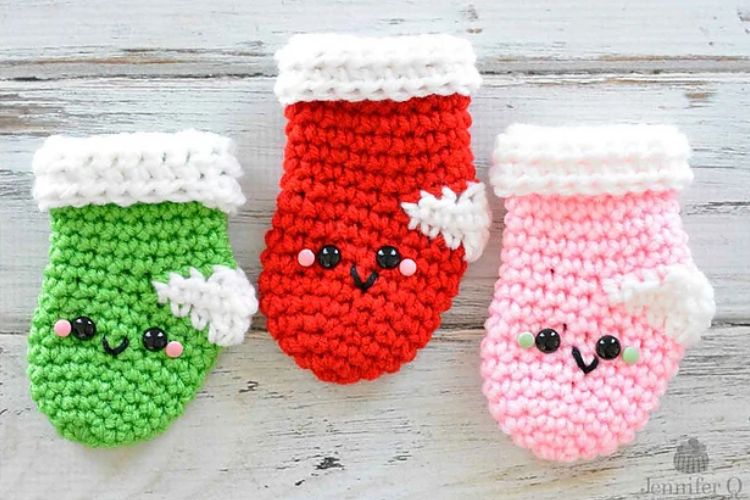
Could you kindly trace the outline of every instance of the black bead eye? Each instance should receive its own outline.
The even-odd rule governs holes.
[[[621,351],[621,346],[619,341],[616,337],[609,335],[605,335],[598,340],[596,346],[596,352],[601,359],[609,360],[617,358]]]
[[[400,254],[396,248],[392,246],[382,246],[377,252],[376,256],[376,260],[379,266],[386,269],[391,269],[397,267],[401,261],[401,257]]]
[[[92,319],[85,316],[78,316],[71,323],[73,336],[81,340],[88,340],[92,338],[96,335],[96,326]]]
[[[341,259],[341,255],[340,250],[336,247],[332,245],[326,245],[318,252],[317,257],[319,264],[323,267],[327,269],[331,269],[335,267],[339,263]]]
[[[152,351],[158,351],[164,349],[168,343],[168,338],[166,333],[158,327],[153,327],[146,330],[143,335],[143,344],[146,349]]]
[[[543,329],[535,336],[535,344],[540,351],[544,353],[551,353],[555,351],[559,348],[561,341],[559,333],[552,329]]]

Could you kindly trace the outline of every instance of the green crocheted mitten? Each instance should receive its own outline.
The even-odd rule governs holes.
[[[30,332],[28,354],[32,398],[64,437],[92,446],[114,446],[147,439],[165,430],[196,394],[222,347],[241,342],[257,307],[255,291],[234,259],[227,236],[227,216],[245,201],[236,178],[242,174],[230,140],[210,133],[186,131],[173,134],[141,133],[76,138],[51,136],[34,156],[34,196],[42,210],[50,210],[52,235],[48,264]]]

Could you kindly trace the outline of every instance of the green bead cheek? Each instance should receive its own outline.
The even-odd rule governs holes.
[[[530,331],[526,331],[521,333],[517,337],[517,342],[519,346],[523,349],[527,349],[531,347],[535,344],[535,337]]]
[[[635,347],[629,346],[624,349],[622,353],[622,358],[625,363],[629,365],[632,365],[638,362],[640,358],[639,350]]]

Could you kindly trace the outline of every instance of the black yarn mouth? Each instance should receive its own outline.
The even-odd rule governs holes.
[[[578,348],[573,346],[572,351],[572,355],[575,360],[578,367],[586,374],[587,374],[594,370],[598,365],[598,358],[595,356],[590,364],[586,365]]]
[[[123,339],[117,347],[113,348],[111,347],[106,338],[107,337],[102,337],[102,345],[105,352],[106,353],[116,357],[120,354],[126,350],[129,345],[128,337],[123,338]]]
[[[350,272],[353,279],[354,283],[361,291],[366,292],[376,281],[378,276],[377,272],[372,272],[366,281],[362,281],[356,269],[356,265],[352,265]]]

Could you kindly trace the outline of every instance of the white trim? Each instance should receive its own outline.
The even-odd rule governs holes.
[[[493,164],[489,172],[490,182],[497,196],[503,197],[533,194],[583,195],[616,194],[654,190],[679,190],[691,182],[693,175],[688,164],[690,149],[687,138],[674,127],[663,125],[628,125],[561,127],[545,127],[516,124],[497,137],[493,158]]]
[[[207,279],[196,268],[191,268],[189,277],[184,277],[177,273],[170,273],[167,283],[152,282],[160,304],[169,303],[173,315],[180,317],[190,316],[191,324],[198,330],[202,330],[208,326],[208,340],[212,343],[222,346],[238,344],[242,342],[251,322],[252,316],[257,312],[258,304],[254,289],[241,269],[233,269],[218,265],[213,267],[213,272]]]
[[[715,305],[713,289],[704,274],[691,264],[678,264],[655,270],[649,270],[624,276],[611,280],[607,280],[603,285],[611,303],[624,305],[629,312],[637,314],[645,313],[648,321],[655,327],[665,329],[666,334],[684,345],[690,345],[700,340],[701,334],[710,328],[712,319],[715,313]]]
[[[48,138],[34,156],[32,167],[35,177],[33,195],[41,210],[62,207],[79,207],[92,204],[97,205],[112,203],[126,207],[136,203],[185,202],[200,202],[209,207],[232,213],[246,201],[237,180],[242,174],[242,169],[234,155],[234,144],[230,139],[211,133],[189,130],[175,133],[129,133],[84,137],[53,136]]]
[[[466,190],[459,195],[447,187],[442,187],[442,197],[438,198],[425,191],[421,191],[419,200],[415,203],[401,202],[402,208],[410,218],[409,225],[410,230],[417,229],[430,238],[435,238],[438,234],[442,235],[447,246],[454,250],[463,244],[466,261],[473,262],[480,257],[489,239],[489,227],[491,223],[491,212],[487,201],[484,184],[479,182],[468,183]]]
[[[331,34],[306,34],[292,36],[287,45],[276,53],[279,71],[274,90],[280,102],[285,105],[303,101],[342,101],[383,100],[404,101],[416,97],[459,94],[468,96],[480,87],[481,78],[475,66],[476,57],[470,43],[466,40],[447,35],[424,35],[377,38],[366,38],[349,35]]]

